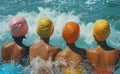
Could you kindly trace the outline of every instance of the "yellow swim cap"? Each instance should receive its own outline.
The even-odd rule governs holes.
[[[38,23],[37,30],[36,30],[39,36],[41,36],[43,38],[48,38],[53,34],[54,28],[52,24],[52,21],[48,18],[40,18],[38,21]]]
[[[93,34],[94,38],[98,41],[102,41],[101,42],[105,41],[108,36],[109,36],[110,32],[110,28],[109,23],[105,20],[97,20],[94,25]]]

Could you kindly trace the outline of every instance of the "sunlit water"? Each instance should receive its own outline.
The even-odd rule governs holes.
[[[111,33],[107,40],[107,43],[111,46],[115,48],[119,48],[120,50],[120,0],[0,0],[0,50],[2,45],[3,44],[8,43],[12,41],[13,40],[9,31],[8,24],[9,19],[14,16],[19,15],[24,16],[26,19],[28,23],[29,27],[29,31],[26,37],[28,39],[24,40],[24,44],[29,45],[31,45],[39,41],[39,37],[36,33],[36,27],[38,19],[42,17],[49,17],[53,22],[54,28],[54,33],[51,37],[50,42],[52,45],[61,47],[64,51],[65,46],[65,42],[62,37],[61,32],[64,25],[67,21],[74,21],[80,24],[80,37],[76,43],[77,46],[80,47],[84,48],[87,50],[88,50],[95,47],[96,45],[96,43],[92,35],[93,23],[98,19],[105,19],[109,21],[110,23],[111,29]],[[26,66],[28,67],[25,67],[22,73],[25,74],[29,74],[31,73],[31,69],[30,66]],[[115,74],[119,74],[120,70],[120,68],[119,67],[117,71],[115,71]],[[41,64],[38,68],[42,66]],[[36,62],[35,64],[37,64]]]

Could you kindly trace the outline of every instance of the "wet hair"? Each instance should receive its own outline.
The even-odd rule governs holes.
[[[101,46],[104,50],[109,50],[107,51],[111,50],[114,50],[116,48],[113,48],[107,45],[106,40],[102,42],[98,41],[97,40],[97,44]]]
[[[27,46],[22,43],[23,39],[27,37],[23,36],[17,37],[12,36],[15,42],[19,45],[25,49],[25,50],[20,57],[20,59],[18,61],[19,64],[24,65],[28,64],[29,62],[28,63],[29,59],[29,50],[30,46]]]
[[[67,43],[67,44],[72,50],[74,52],[80,55],[83,59],[87,59],[86,49],[85,51],[85,49],[76,47],[75,44],[71,44]]]

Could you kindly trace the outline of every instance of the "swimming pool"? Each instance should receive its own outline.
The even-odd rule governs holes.
[[[86,48],[84,49],[88,50],[96,46],[96,43],[92,35],[93,23],[98,19],[105,19],[109,21],[110,23],[111,29],[111,33],[107,40],[107,43],[111,46],[120,49],[120,8],[120,0],[1,0],[0,3],[0,44],[0,51],[1,49],[2,44],[7,43],[12,41],[12,38],[8,28],[8,21],[12,16],[21,15],[25,17],[28,23],[29,27],[29,31],[27,35],[26,36],[27,39],[25,40],[24,41],[25,44],[30,45],[33,43],[37,42],[39,41],[39,37],[36,33],[36,27],[38,18],[43,17],[48,17],[52,19],[54,27],[55,27],[54,33],[51,38],[50,43],[53,45],[61,47],[63,50],[65,47],[65,43],[62,37],[61,33],[63,26],[67,21],[71,20],[79,23],[81,28],[80,37],[76,44],[79,47]],[[118,71],[116,72],[120,72],[120,70],[116,70]],[[119,73],[115,73],[117,74]]]

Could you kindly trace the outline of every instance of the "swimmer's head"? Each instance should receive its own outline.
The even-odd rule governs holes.
[[[74,22],[67,22],[63,28],[62,33],[62,35],[63,37],[67,44],[68,43],[75,43],[76,41],[79,37],[80,33],[80,29],[79,24],[78,24]]]
[[[95,39],[96,40],[102,42],[106,40],[110,33],[110,27],[108,21],[104,20],[97,20],[94,25],[93,31],[93,35]]]
[[[14,16],[16,17],[12,17],[9,22],[9,27],[11,32],[14,37],[26,36],[25,35],[27,34],[28,30],[28,25],[25,18],[21,16]]]
[[[48,38],[53,34],[54,28],[54,27],[51,20],[48,18],[41,18],[38,20],[38,24],[37,29],[36,31],[39,36],[43,38]]]

